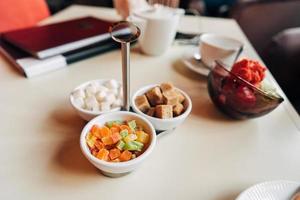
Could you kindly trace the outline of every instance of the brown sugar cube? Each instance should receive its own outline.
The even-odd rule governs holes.
[[[161,89],[163,93],[169,91],[173,90],[174,88],[173,84],[171,83],[162,83],[160,86]]]
[[[174,90],[177,95],[178,99],[178,100],[180,103],[184,102],[185,98],[183,94],[177,90],[176,89]]]
[[[144,95],[140,96],[137,96],[135,100],[136,105],[138,108],[140,110],[145,113],[146,112],[149,110],[150,106],[149,102],[148,101],[146,96]]]
[[[156,117],[163,119],[165,119],[172,118],[173,116],[173,109],[171,105],[158,105],[154,108],[156,109],[155,111]]]
[[[173,106],[173,112],[174,116],[179,116],[184,110],[184,106],[180,103],[179,103]]]
[[[155,114],[155,109],[156,111],[155,107],[151,107],[146,114],[153,117]]]
[[[178,102],[179,104],[179,99],[177,93],[175,91],[171,90],[169,91],[167,91],[163,93],[164,104],[171,105],[172,105],[172,106],[177,104]]]
[[[146,95],[148,99],[149,100],[151,105],[154,106],[161,104],[163,104],[163,96],[159,87],[155,87],[153,88],[146,93]]]

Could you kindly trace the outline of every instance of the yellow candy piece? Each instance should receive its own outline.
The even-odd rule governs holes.
[[[148,134],[143,131],[138,131],[136,132],[137,138],[136,140],[139,142],[144,143],[142,144],[147,144],[148,143],[150,138],[149,134]]]
[[[137,135],[135,134],[130,134],[124,138],[124,142],[127,143],[128,143],[137,139]]]
[[[89,134],[86,141],[89,147],[92,149],[95,147],[95,142],[96,144],[97,137],[93,136],[95,135]]]

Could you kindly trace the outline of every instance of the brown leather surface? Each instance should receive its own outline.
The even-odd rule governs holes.
[[[298,111],[300,113],[300,60],[300,27],[285,30],[273,37],[272,42],[268,45],[263,54],[263,57],[265,62],[281,87]]]
[[[281,31],[288,28],[300,26],[300,0],[270,0],[266,1],[252,0],[239,0],[239,3],[232,9],[231,16],[236,19],[239,24],[259,54],[261,54],[271,40],[272,37],[277,34]]]
[[[64,44],[70,43],[99,35],[108,33],[108,29],[112,23],[107,21],[100,20],[96,18],[92,17],[82,17],[84,18],[79,18],[61,22],[59,23],[42,26],[32,27],[24,29],[3,33],[2,36],[5,40],[13,44],[18,47],[30,52],[37,52],[45,50],[51,48],[63,45]]]

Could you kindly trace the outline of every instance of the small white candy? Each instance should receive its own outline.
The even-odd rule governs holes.
[[[85,99],[85,104],[87,109],[91,110],[97,108],[95,107],[99,107],[99,105],[95,97],[96,96],[90,96],[86,98]]]
[[[123,105],[123,101],[122,100],[118,98],[119,99],[116,99],[112,105],[113,108],[120,107]]]
[[[102,85],[98,85],[96,88],[97,92],[103,92],[101,91],[105,92],[108,92],[110,90],[108,88]]]
[[[89,85],[85,88],[85,92],[87,97],[92,96],[97,92],[97,91],[96,87],[90,84],[91,85]]]
[[[117,97],[121,99],[123,98],[123,89],[124,88],[120,87],[118,89],[118,96]]]
[[[104,101],[110,103],[108,104],[113,104],[116,99],[115,95],[113,93],[109,92],[110,93],[107,93],[106,97],[105,95]]]
[[[100,103],[100,110],[103,111],[109,111],[111,108],[111,104],[107,102],[104,102]]]
[[[97,101],[100,102],[104,101],[107,94],[107,92],[103,91],[98,91],[95,96],[96,96]]]
[[[76,97],[78,98],[74,98],[74,104],[79,107],[82,108],[84,108],[85,104],[85,103],[82,97]]]
[[[86,95],[86,99],[88,97],[95,96],[95,94],[89,93],[85,93]]]
[[[80,98],[78,97],[85,98],[85,94],[83,90],[82,89],[79,89],[75,90],[72,94],[72,96],[75,98]]]
[[[89,84],[91,86],[95,88],[96,88],[101,84],[98,82],[93,82]]]
[[[111,91],[117,98],[119,95],[119,90],[117,89],[112,89]]]
[[[113,79],[110,80],[104,83],[104,87],[105,86],[109,89],[117,89],[119,85],[117,81]]]

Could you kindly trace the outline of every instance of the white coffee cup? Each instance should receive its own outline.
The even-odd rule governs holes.
[[[141,30],[141,35],[139,41],[140,47],[143,53],[154,56],[160,55],[164,53],[171,45],[175,38],[177,27],[179,22],[180,16],[184,14],[184,11],[181,9],[177,9],[161,6],[156,6],[152,8],[147,10],[135,11],[132,16],[129,17],[129,20],[135,23]]]
[[[200,41],[199,46],[202,62],[206,65],[210,67],[214,67],[215,60],[220,60],[226,64],[230,66],[232,65],[240,47],[244,44],[243,43],[237,40],[227,37],[216,34],[210,33],[205,33],[200,36]]]

